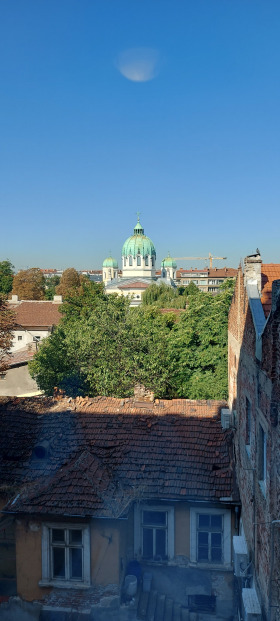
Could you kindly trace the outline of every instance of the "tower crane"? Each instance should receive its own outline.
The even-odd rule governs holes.
[[[208,260],[209,258],[209,267],[212,268],[213,264],[213,260],[224,260],[228,258],[226,257],[217,257],[213,256],[209,251],[209,253],[208,257],[172,257],[176,260]]]

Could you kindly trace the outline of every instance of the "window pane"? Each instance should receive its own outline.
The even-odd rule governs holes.
[[[207,545],[208,547],[208,533],[206,532],[198,532],[198,544],[201,545]]]
[[[211,515],[211,527],[220,530],[222,530],[222,515]]]
[[[70,544],[82,544],[82,530],[74,529],[69,531]]]
[[[156,556],[160,556],[162,559],[166,558],[166,530],[164,529],[156,529],[156,547],[155,554]]]
[[[208,546],[198,546],[198,561],[208,561]]]
[[[210,515],[204,514],[199,514],[198,518],[199,524],[199,528],[203,528],[211,526],[210,525]]]
[[[165,526],[166,524],[166,512],[154,511],[143,511],[143,524],[146,524],[158,526],[160,525]]]
[[[64,529],[52,529],[52,542],[57,543],[62,542],[60,543],[64,543],[65,540]]]
[[[56,548],[58,547],[54,547],[52,548],[53,558],[53,578],[65,578],[65,549],[62,547]]]
[[[143,528],[143,557],[146,558],[153,558],[153,529],[151,529]]]
[[[221,548],[212,548],[211,553],[211,560],[214,562],[221,562],[222,560],[222,552]]]
[[[211,542],[212,546],[216,546],[221,547],[222,542],[221,533],[211,533]]]
[[[70,548],[70,578],[73,579],[80,579],[80,581],[83,577],[82,572],[82,549],[80,548]]]

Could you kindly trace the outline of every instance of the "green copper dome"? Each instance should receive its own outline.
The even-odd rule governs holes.
[[[140,223],[138,218],[137,223],[134,229],[134,234],[127,239],[123,245],[122,252],[122,256],[126,257],[130,255],[134,257],[138,255],[144,257],[147,255],[156,257],[156,251],[153,243],[150,238],[144,235],[144,230]]]
[[[116,260],[110,256],[103,261],[103,267],[118,268],[118,264]]]
[[[177,268],[177,265],[175,259],[172,258],[168,252],[168,256],[161,262],[161,267],[171,267],[175,269]]]

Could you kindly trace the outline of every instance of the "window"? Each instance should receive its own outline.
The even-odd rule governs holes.
[[[18,341],[22,341],[22,335],[18,335],[17,339]]]
[[[132,266],[132,256],[129,256],[129,266]]]
[[[139,255],[137,255],[137,266],[141,266],[141,256]]]
[[[50,524],[48,525],[43,525],[42,542],[42,579],[41,584],[49,584],[59,586],[88,586],[90,583],[90,560],[89,527],[86,525],[73,525]]]
[[[229,510],[196,508],[191,508],[191,518],[190,551],[191,561],[196,563],[218,565],[230,565],[231,559],[231,519]]]
[[[126,266],[126,257],[123,258],[123,264],[125,268]]]
[[[152,257],[152,267],[154,267],[155,263],[155,259],[153,255]]]
[[[248,398],[246,397],[246,446],[247,450],[250,455],[251,441],[251,431],[252,419],[251,404]]]
[[[164,560],[167,558],[167,515],[166,511],[146,511],[148,510],[142,512],[142,531],[143,543],[142,541],[143,558],[147,559]]]
[[[138,506],[135,507],[135,540],[134,544],[135,550],[135,554],[140,555],[143,559],[161,562],[174,557],[174,511],[173,507],[161,506]]]
[[[197,558],[198,562],[204,562],[221,563],[223,559],[222,541],[223,541],[223,515],[201,514],[197,514]]]
[[[38,335],[34,336],[33,337],[33,342],[39,342],[41,337]]]
[[[265,494],[266,476],[266,450],[267,436],[261,424],[259,424],[259,431],[258,454],[258,478],[262,488],[262,489]]]
[[[148,257],[146,254],[145,259],[145,266],[148,266]]]

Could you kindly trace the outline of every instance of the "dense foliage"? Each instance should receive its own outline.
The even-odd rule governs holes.
[[[30,371],[41,389],[51,395],[55,386],[64,389],[68,395],[85,394],[91,396],[102,395],[123,397],[132,395],[136,383],[144,384],[146,388],[153,390],[157,397],[204,398],[227,398],[227,320],[233,285],[228,283],[217,297],[199,291],[191,285],[183,295],[185,309],[177,312],[163,312],[155,305],[143,305],[137,308],[129,308],[129,299],[112,295],[105,295],[102,285],[86,281],[68,297],[63,306],[63,317],[60,324],[49,338],[44,341],[30,365]]]
[[[1,261],[0,264],[0,294],[4,295],[8,295],[12,289],[13,285],[14,266],[11,263],[8,259],[7,260]]]
[[[26,270],[21,270],[14,276],[12,294],[18,295],[19,299],[24,300],[43,300],[45,296],[45,282],[44,277],[40,268],[30,268]]]

